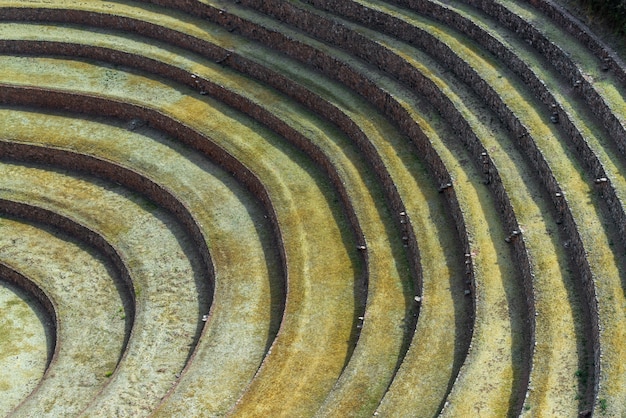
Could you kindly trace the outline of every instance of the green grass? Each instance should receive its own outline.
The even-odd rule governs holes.
[[[378,75],[376,78],[379,83],[381,82],[380,78]],[[394,91],[394,95],[397,96],[399,92],[398,91]]]
[[[285,245],[290,268],[290,280],[287,307],[287,318],[294,312],[305,317],[321,306],[329,306],[329,320],[337,316],[347,318],[344,323],[335,327],[327,326],[327,321],[306,324],[297,319],[291,320],[292,326],[284,325],[278,340],[286,339],[288,346],[293,339],[304,339],[311,348],[320,349],[319,363],[327,366],[316,368],[313,361],[307,366],[313,376],[321,374],[337,375],[341,370],[347,350],[346,341],[350,339],[351,318],[354,311],[353,283],[356,275],[355,249],[348,251],[343,243],[348,232],[346,221],[339,220],[339,224],[329,223],[340,212],[337,204],[327,197],[332,193],[328,186],[322,183],[312,164],[294,152],[267,131],[255,131],[238,122],[235,114],[225,110],[211,110],[213,118],[207,119],[207,102],[190,97],[182,97],[179,93],[159,87],[156,82],[125,75],[119,78],[125,82],[107,91],[112,95],[119,94],[123,99],[131,91],[137,101],[142,99],[149,104],[161,99],[160,109],[202,131],[207,132],[240,160],[251,167],[264,181],[273,196],[285,236]],[[96,93],[102,88],[99,77],[82,77],[84,90]],[[266,362],[280,357],[279,362],[299,362],[297,353],[282,353],[276,348]],[[77,75],[88,63],[65,63],[61,65],[66,73]],[[61,87],[67,78],[61,75],[47,78],[56,86]],[[313,280],[316,276],[334,278],[331,287]],[[332,288],[336,298],[322,299]],[[313,378],[310,381],[314,388],[320,386]],[[282,368],[267,368],[270,373]],[[67,82],[66,87],[79,88]],[[101,70],[96,67],[90,67],[97,72]],[[308,202],[305,207],[298,202]],[[320,345],[317,341],[329,341]],[[328,332],[336,338],[327,337]],[[42,86],[46,77],[41,77]],[[294,405],[300,405],[294,398]],[[277,377],[282,383],[283,377]]]
[[[254,20],[257,22],[265,22],[268,20],[265,18],[260,18],[262,17],[256,18],[258,17],[254,16]],[[290,37],[296,36],[297,38],[301,40],[304,38],[303,37],[297,34],[289,33]],[[242,11],[237,11],[240,12],[246,15],[246,17],[251,18],[252,14],[250,13],[245,12],[245,13]],[[349,60],[350,64],[352,64],[354,60]],[[329,48],[323,48],[326,50]]]
[[[485,78],[491,82],[494,85],[498,86],[498,91],[501,97],[502,97],[509,103],[513,103],[518,106],[526,100],[531,101],[533,100],[526,99],[522,100],[513,98],[515,90],[510,84],[508,86],[505,82],[512,78],[510,76],[506,77],[488,75],[488,70],[494,67],[490,65],[487,65],[483,62],[478,65],[478,55],[471,53],[469,53],[461,48],[458,49],[463,57],[471,63],[474,68],[479,68]],[[522,111],[520,110],[517,114],[527,114],[532,113],[527,110]],[[595,265],[598,266],[604,266],[604,261]],[[558,164],[560,164],[562,159],[559,159],[554,161]],[[437,31],[429,31],[435,33]],[[536,104],[533,108],[537,108]]]
[[[622,126],[626,126],[626,117],[623,113],[623,105],[626,92],[621,82],[617,80],[611,72],[603,72],[600,68],[600,59],[594,55],[570,35],[550,21],[548,17],[543,16],[529,5],[522,3],[512,3],[508,2],[504,5],[514,12],[533,22],[534,26],[549,40],[559,46],[591,83],[594,89],[600,94],[610,110],[620,121]]]
[[[623,261],[621,255],[611,248],[609,241],[613,239],[609,230],[603,227],[605,215],[597,210],[598,201],[583,177],[584,172],[578,165],[575,158],[562,145],[558,147],[553,138],[558,138],[565,144],[565,140],[534,110],[541,107],[527,94],[527,98],[507,99],[507,92],[511,93],[515,91],[508,86],[500,85],[492,78],[495,89],[507,102],[511,108],[530,129],[531,133],[551,166],[559,182],[568,195],[569,201],[588,253],[588,259],[596,276],[600,303],[600,319],[605,331],[603,336],[604,356],[604,375],[600,380],[605,383],[601,391],[606,391],[616,398],[620,398],[619,370],[610,365],[619,364],[622,355],[621,343],[621,333],[607,330],[620,330],[624,319],[613,306],[620,306],[623,302],[622,298],[614,299],[620,293]],[[523,109],[520,105],[527,101],[530,105]],[[606,356],[610,356],[614,360],[606,360]],[[484,68],[474,64],[474,68]],[[521,87],[517,91],[524,91]]]
[[[554,173],[562,188],[566,191],[574,216],[578,220],[579,230],[588,249],[588,259],[598,279],[599,292],[604,293],[602,288],[607,284],[607,291],[614,293],[620,286],[620,262],[614,260],[612,254],[605,231],[602,226],[604,217],[595,206],[599,204],[592,196],[589,184],[583,177],[584,172],[578,165],[575,159],[563,144],[566,140],[553,141],[561,135],[535,110],[542,107],[521,87],[514,88],[508,81],[510,77],[501,78],[485,75],[492,85],[514,112],[528,128],[539,147],[551,166]],[[620,324],[623,320],[620,315],[611,314],[603,315],[601,311],[601,320],[606,322],[605,329],[620,329]],[[620,337],[606,335],[605,345],[608,351],[619,357],[621,350],[611,341]],[[472,67],[485,71],[488,67],[473,63]],[[462,54],[466,59],[470,54]]]
[[[520,222],[527,232],[524,236],[537,279],[534,284],[536,289],[536,307],[539,317],[537,324],[537,345],[534,357],[535,366],[531,378],[531,384],[534,389],[530,394],[529,402],[543,409],[552,408],[557,404],[562,408],[576,410],[576,405],[571,404],[570,395],[578,390],[558,376],[577,366],[581,360],[577,352],[580,350],[580,326],[577,322],[578,312],[574,279],[565,267],[566,258],[558,237],[553,234],[559,228],[550,218],[543,215],[550,212],[550,203],[537,198],[541,193],[541,187],[533,177],[530,168],[524,168],[523,157],[515,151],[514,146],[506,140],[506,134],[499,133],[497,142],[491,141],[493,129],[489,131],[473,128],[492,155],[503,176],[504,183]],[[554,300],[571,300],[572,305],[556,305]],[[475,68],[493,68],[493,65],[476,64]],[[480,24],[479,15],[474,14],[474,21]],[[481,105],[471,104],[471,109],[478,109]],[[536,201],[540,204],[534,207],[528,203]],[[427,68],[432,71],[435,66],[428,63]],[[532,187],[528,190],[521,181],[525,182]],[[490,28],[495,26],[483,23],[483,27]],[[491,79],[497,80],[504,77],[499,75]],[[414,56],[414,53],[407,53],[406,57]],[[464,101],[455,99],[456,104]],[[462,54],[464,58],[472,54]],[[434,33],[434,30],[429,28],[429,32]],[[483,116],[482,120],[491,119]],[[561,312],[553,312],[556,308]],[[465,118],[471,121],[471,116]],[[568,332],[562,333],[565,328]],[[521,47],[514,50],[520,51]]]

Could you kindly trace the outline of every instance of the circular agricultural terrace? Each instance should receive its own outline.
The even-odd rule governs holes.
[[[622,416],[626,415],[626,127],[626,65],[586,28],[551,0],[513,1],[497,0],[304,0],[170,0],[132,1],[0,0],[0,368],[0,415],[20,416],[386,416],[391,417]]]

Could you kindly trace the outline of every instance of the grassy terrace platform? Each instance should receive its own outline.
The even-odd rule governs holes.
[[[475,65],[475,68],[487,68],[490,66],[486,65],[488,66]],[[506,94],[503,89],[500,93],[501,97],[505,97],[506,95]],[[467,57],[471,56],[471,54],[465,53],[460,54],[465,57],[467,56]],[[563,404],[566,402],[562,402]],[[583,118],[582,120],[584,120]]]
[[[0,280],[23,276],[20,286],[44,299],[46,314],[37,303],[21,298],[17,326],[29,331],[10,340],[33,362],[15,382],[0,382],[0,415],[15,409],[15,415],[252,416],[618,416],[624,414],[624,301],[626,206],[624,87],[622,62],[545,1],[530,2],[409,0],[131,1],[1,1],[0,6],[0,210]],[[55,315],[56,328],[40,316]]]
[[[378,255],[379,258],[380,256],[381,251],[377,249],[376,248],[376,244],[370,239],[368,239],[368,245],[372,248],[374,249],[374,253]],[[375,272],[370,271],[370,281],[374,281],[371,279],[376,278],[377,274],[375,274]],[[373,309],[368,308],[367,312],[371,315],[376,315]],[[351,187],[352,192],[350,193],[354,194],[354,190],[358,189],[355,187]],[[376,261],[371,264],[376,268],[378,267]],[[393,363],[394,361],[394,357],[390,355],[390,359]],[[366,236],[374,236],[377,234],[368,234]],[[399,236],[396,242],[400,242]],[[371,285],[372,291],[374,287],[374,286]],[[347,178],[345,179],[348,181],[351,179]],[[408,330],[404,332],[406,332],[410,331],[410,329],[406,329]],[[393,299],[386,298],[390,301]],[[379,346],[378,350],[380,351],[381,349]],[[372,324],[373,321],[368,322]],[[370,229],[372,228],[368,226],[369,230]],[[374,268],[370,269],[374,271]],[[199,72],[202,73],[202,71]],[[365,170],[362,171],[365,172]],[[374,293],[373,290],[372,293]],[[401,313],[404,314],[404,312]],[[360,211],[359,214],[361,213]],[[392,370],[394,369],[389,369]]]

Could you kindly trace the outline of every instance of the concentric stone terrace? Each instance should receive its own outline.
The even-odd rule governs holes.
[[[617,55],[565,10],[549,0],[387,0],[150,0],[0,0],[0,414],[21,417],[105,416],[386,417],[626,416],[626,67]]]

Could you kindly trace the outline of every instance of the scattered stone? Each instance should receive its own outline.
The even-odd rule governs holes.
[[[603,72],[609,71],[610,67],[610,59],[608,58],[604,58],[602,61],[600,68]]]
[[[148,122],[139,118],[134,118],[129,121],[127,128],[128,130],[133,131],[146,125],[147,123]]]
[[[450,182],[446,183],[444,183],[440,185],[439,190],[440,193],[449,188],[452,187],[452,183]]]
[[[508,243],[510,243],[512,240],[513,239],[521,234],[521,231],[517,230],[513,230],[510,235],[504,240]]]
[[[229,51],[225,56],[217,60],[217,61],[215,62],[219,64],[223,62],[231,56],[231,54]]]
[[[556,112],[554,112],[550,117],[550,121],[554,124],[555,124],[559,123],[559,114]]]

